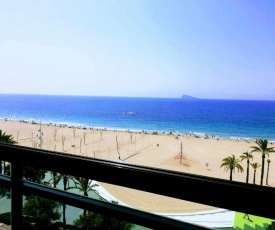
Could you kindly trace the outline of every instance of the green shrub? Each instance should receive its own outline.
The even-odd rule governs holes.
[[[10,225],[11,223],[11,212],[8,212],[0,214],[0,222],[5,224]]]

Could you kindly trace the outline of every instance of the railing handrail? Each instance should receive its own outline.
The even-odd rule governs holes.
[[[1,160],[13,162],[20,162],[20,164],[27,165],[76,176],[90,178],[99,181],[149,192],[208,205],[270,218],[275,219],[275,215],[267,205],[274,208],[275,196],[275,189],[270,187],[249,184],[191,174],[153,168],[109,161],[79,156],[51,151],[41,150],[26,147],[0,144],[0,156]]]

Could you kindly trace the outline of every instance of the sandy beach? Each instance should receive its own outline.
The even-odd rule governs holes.
[[[119,161],[127,163],[171,170],[218,178],[229,179],[229,172],[225,172],[223,168],[220,167],[222,159],[233,154],[238,158],[243,152],[250,151],[250,147],[256,145],[253,141],[249,143],[244,140],[240,141],[210,138],[207,139],[190,136],[179,136],[164,134],[155,135],[144,132],[136,132],[94,129],[79,127],[78,128],[61,125],[47,124],[41,125],[43,143],[41,148],[50,150],[115,161]],[[177,213],[202,211],[214,209],[211,207],[157,195],[104,183],[100,183],[106,190],[119,200],[135,208],[152,212],[166,212]],[[21,145],[31,147],[40,148],[40,124],[27,123],[22,121],[4,120],[0,120],[0,129],[9,134],[13,135],[14,139]],[[272,164],[275,160],[275,155],[270,153],[271,165],[269,175],[269,186],[275,186],[275,179],[274,168]],[[244,169],[244,173],[239,173],[236,171],[233,175],[233,180],[238,181],[245,182],[246,176],[246,161],[242,161],[242,165]],[[261,154],[255,152],[253,162],[257,162],[261,164]],[[256,183],[259,184],[260,180],[261,167],[256,172]],[[250,184],[253,180],[253,170],[250,166]],[[181,142],[182,144],[182,160],[181,157]],[[266,163],[265,170],[268,168]]]

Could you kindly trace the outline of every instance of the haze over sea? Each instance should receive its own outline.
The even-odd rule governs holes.
[[[23,119],[29,121],[33,120],[37,122],[58,124],[77,125],[96,128],[103,128],[123,130],[148,131],[171,132],[181,134],[192,132],[218,136],[224,138],[265,138],[271,141],[275,141],[275,101],[224,100],[213,100],[207,99],[187,100],[172,98],[144,98],[110,97],[80,96],[60,96],[38,95],[22,95],[0,94],[0,118],[5,118],[19,120]]]

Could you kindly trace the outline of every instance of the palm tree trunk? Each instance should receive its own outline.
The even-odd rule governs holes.
[[[66,230],[66,205],[67,204],[63,203],[63,230]]]
[[[67,204],[63,203],[63,230],[66,230],[66,205]],[[63,181],[64,191],[68,190],[67,189],[67,178],[68,177],[64,176]]]
[[[260,185],[263,185],[264,169],[265,158],[265,154],[262,154],[262,164],[261,177],[261,181]]]
[[[247,161],[247,170],[246,183],[248,183],[249,179],[249,158]]]
[[[232,181],[232,179],[233,169],[230,169],[230,181]]]
[[[57,183],[56,179],[57,173],[56,172],[52,172],[53,178],[53,182],[54,180],[53,185],[55,189],[57,187]]]
[[[84,211],[83,215],[86,216],[87,212],[87,210],[85,208]],[[88,194],[86,190],[84,193],[84,196],[88,196]]]
[[[266,180],[266,185],[268,185],[268,181],[269,169],[269,165],[270,163],[268,161],[268,166]]]
[[[254,171],[254,175],[253,184],[255,184],[256,171],[255,169]]]

